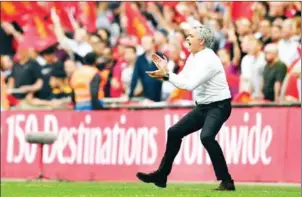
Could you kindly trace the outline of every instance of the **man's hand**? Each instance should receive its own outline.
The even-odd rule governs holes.
[[[159,70],[160,70],[166,74],[168,73],[168,65],[167,67],[168,62],[165,56],[164,55],[164,59],[159,56],[156,54],[152,54],[152,60],[154,64],[155,64],[158,69]]]
[[[56,11],[53,7],[51,10],[51,19],[54,24],[60,23],[60,19],[56,12]]]
[[[163,80],[163,78],[166,74],[162,71],[161,70],[158,70],[154,71],[146,71],[147,74],[151,77],[159,80]]]
[[[164,59],[157,55],[158,54],[153,54],[152,56],[152,60],[158,69],[159,70],[153,71],[147,71],[146,73],[151,77],[157,79],[162,80],[164,76],[168,73],[167,62],[168,62],[165,56]]]

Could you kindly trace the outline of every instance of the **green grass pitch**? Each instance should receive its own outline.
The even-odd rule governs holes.
[[[162,189],[158,188],[152,184],[147,184],[135,182],[135,183],[84,182],[10,182],[1,181],[1,197],[298,197],[301,195],[301,191],[300,187],[292,186],[280,186],[244,185],[237,185],[237,191],[233,192],[224,192],[210,191],[218,185],[209,184],[193,183],[191,184],[187,183],[183,184],[179,183],[169,183],[167,189]]]

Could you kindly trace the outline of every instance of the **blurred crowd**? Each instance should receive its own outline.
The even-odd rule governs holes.
[[[57,10],[53,9],[49,10],[49,18],[51,22],[51,28],[55,37],[54,41],[45,40],[50,43],[44,47],[32,47],[31,43],[39,41],[27,39],[25,35],[27,28],[14,21],[5,21],[1,19],[0,37],[1,41],[0,51],[1,55],[1,109],[103,109],[104,100],[110,98],[117,101],[130,101],[137,96],[147,103],[158,102],[175,103],[185,101],[191,101],[195,96],[190,92],[178,89],[169,83],[152,79],[144,72],[157,69],[151,60],[151,54],[157,53],[167,58],[170,71],[176,73],[181,72],[189,53],[185,40],[190,27],[201,25],[205,25],[211,28],[215,35],[216,40],[212,49],[218,54],[225,68],[227,77],[234,103],[248,103],[271,102],[281,103],[301,101],[301,2],[239,2],[237,9],[233,2],[93,2],[96,14],[95,23],[95,30],[88,30],[74,15],[74,9],[65,9],[73,29],[67,31]]]

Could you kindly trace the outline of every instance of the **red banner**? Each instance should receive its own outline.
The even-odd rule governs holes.
[[[131,181],[136,180],[135,175],[137,171],[151,171],[156,169],[164,152],[167,129],[186,113],[189,109],[165,109],[163,110],[141,110],[135,111],[121,110],[101,112],[76,112],[72,111],[44,112],[2,112],[1,117],[1,162],[2,166],[1,177],[6,178],[30,178],[37,177],[41,171],[46,178],[78,181],[83,180],[96,180]],[[223,126],[217,138],[223,150],[233,178],[237,181],[268,182],[300,182],[300,147],[300,108],[234,108],[230,118]],[[209,158],[199,139],[200,131],[186,137],[183,141],[182,147],[177,157],[169,180],[196,181],[206,181],[215,180],[213,169]],[[55,132],[58,136],[57,140],[52,146],[46,145],[42,149],[36,145],[30,145],[24,142],[25,132],[43,132]]]
[[[253,2],[232,2],[231,13],[232,11],[232,19],[235,20],[242,18],[252,19],[253,15],[253,10],[251,9]]]
[[[63,27],[66,31],[70,31],[73,32],[73,28],[71,22],[69,18],[68,13],[69,12],[72,10],[74,11],[74,17],[77,16],[77,15],[79,11],[79,3],[77,2],[61,1],[55,1],[57,2],[53,2],[51,6],[52,6],[56,9],[56,13],[57,13],[60,19],[60,21]]]
[[[125,8],[125,14],[127,17],[128,24],[127,25],[127,32],[129,35],[133,35],[138,37],[139,38],[149,34],[152,34],[152,31],[150,27],[148,26],[147,21],[143,15],[142,15],[138,9],[133,3],[129,2],[125,2],[124,4]]]
[[[79,16],[80,14],[80,20],[83,26],[89,33],[93,33],[96,32],[96,25],[97,13],[96,2],[91,2],[87,1],[89,2],[79,2],[81,10]]]
[[[28,23],[27,22],[31,17],[31,15],[36,15],[40,17],[44,17],[48,15],[50,15],[49,14],[45,8],[40,6],[37,2],[30,2],[26,1],[20,2],[2,2],[1,0],[1,21],[3,21],[10,22],[15,21],[21,26],[22,26]]]

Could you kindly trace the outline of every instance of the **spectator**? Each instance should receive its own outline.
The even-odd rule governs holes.
[[[280,100],[280,94],[282,83],[285,77],[287,70],[286,65],[278,59],[278,48],[276,44],[270,44],[266,46],[264,50],[267,63],[264,69],[263,76],[263,88],[262,90],[263,94],[263,98],[270,101],[279,102]]]
[[[280,34],[282,33],[281,30],[282,27],[278,25],[273,25],[271,29],[271,35],[272,43],[278,43],[280,40],[282,35]]]
[[[52,99],[57,99],[62,101],[62,105],[64,102],[65,101],[71,101],[72,94],[72,90],[68,83],[67,76],[64,70],[62,69],[53,69],[50,76],[50,86],[52,90]]]
[[[11,56],[15,54],[15,48],[14,48],[16,40],[19,41],[20,38],[22,34],[21,33],[22,31],[19,25],[15,22],[14,22],[11,24],[6,22],[2,22],[1,20],[0,33],[0,44],[1,42],[0,49],[0,54],[3,55],[11,55]],[[17,39],[15,40],[13,39]]]
[[[168,33],[165,29],[161,29],[157,31],[156,31],[154,35],[155,45],[156,43],[157,51],[158,51],[163,54],[165,54],[167,52],[168,38]]]
[[[64,70],[68,79],[70,79],[75,70],[77,69],[76,64],[73,60],[69,59],[67,59],[64,63]]]
[[[121,62],[119,62],[115,59],[113,57],[113,49],[109,47],[106,47],[103,52],[103,54],[102,59],[103,57],[102,63],[98,66],[100,70],[104,73],[106,73],[106,84],[104,88],[105,96],[106,97],[118,97],[122,96],[123,92],[123,88],[121,80],[121,74],[122,70],[121,66]]]
[[[52,90],[50,85],[50,81],[51,73],[56,71],[53,70],[57,70],[61,71],[64,70],[64,66],[62,62],[59,61],[57,57],[55,52],[56,50],[56,46],[54,45],[55,46],[51,46],[40,52],[41,55],[44,60],[45,60],[46,64],[41,66],[41,70],[43,78],[43,86],[41,90],[37,93],[37,97],[40,99],[45,100],[50,100],[52,97]]]
[[[122,66],[123,68],[122,75],[122,79],[123,87],[125,95],[129,95],[130,91],[130,86],[134,68],[136,59],[136,50],[135,46],[126,46],[124,55],[125,63],[124,62]],[[138,81],[138,84],[134,92],[134,96],[138,96],[142,94],[142,86],[140,81]]]
[[[221,60],[224,67],[226,71],[226,75],[227,79],[230,89],[232,97],[233,97],[238,94],[239,90],[239,86],[240,72],[239,65],[235,63],[235,62],[231,60],[230,52],[226,49],[221,49],[218,51],[218,55]]]
[[[1,55],[0,58],[1,62],[0,62],[2,75],[6,77],[6,78],[9,77],[10,77],[12,71],[13,65],[14,64],[11,58],[9,57],[11,56],[5,55]]]
[[[181,61],[180,55],[181,51],[179,44],[175,43],[170,43],[168,46],[168,57],[169,61],[168,62],[168,66],[169,72],[177,73],[181,70],[184,65],[185,61]],[[161,101],[162,100],[166,101],[174,90],[175,92],[176,87],[174,85],[167,81],[164,81],[162,85]]]
[[[103,51],[108,44],[106,41],[102,40],[102,38],[97,34],[93,34],[90,36],[89,43],[92,47],[94,52],[95,52],[97,56],[101,56],[103,52]]]
[[[137,58],[134,69],[130,89],[129,98],[132,98],[134,94],[134,91],[136,87],[138,80],[141,80],[143,88],[143,97],[153,101],[160,101],[161,99],[162,82],[158,80],[155,80],[149,77],[145,72],[148,71],[152,71],[157,69],[153,62],[152,63],[151,55],[156,52],[155,48],[155,44],[154,39],[150,36],[144,36],[142,39],[142,45],[145,51],[145,53],[144,53]],[[157,52],[159,55],[160,53]]]
[[[103,103],[104,93],[101,80],[102,80],[99,72],[96,66],[96,58],[97,58],[95,53],[88,53],[84,59],[85,64],[81,67],[75,70],[71,78],[70,83],[72,90],[73,88],[72,101],[73,101],[75,110],[98,110],[103,108]]]
[[[0,110],[1,112],[5,110],[8,110],[10,106],[9,107],[9,102],[7,96],[8,96],[7,93],[7,89],[5,81],[5,77],[2,72],[1,70],[0,72],[1,82],[0,87],[1,85],[1,90],[0,94],[1,94],[0,100],[1,98],[0,103]]]
[[[261,83],[263,72],[263,70],[266,64],[265,57],[264,53],[261,51],[262,47],[262,44],[260,40],[258,40],[253,36],[249,36],[248,38],[247,47],[246,45],[248,54],[243,57],[241,65],[241,71],[240,88],[240,92],[245,91],[250,93],[253,97],[254,98],[259,98],[261,94]]]
[[[252,32],[251,26],[251,22],[247,19],[246,18],[242,18],[242,19],[236,21],[236,26],[237,32],[239,36],[239,41],[242,41],[243,37],[247,35],[250,35]]]
[[[279,57],[282,62],[283,62],[289,67],[294,60],[298,58],[300,54],[298,51],[299,43],[295,40],[293,38],[295,32],[294,31],[295,29],[294,24],[292,19],[287,19],[283,22],[282,29],[282,39],[279,41],[278,46]]]
[[[146,36],[142,39],[133,32],[127,32],[129,25],[135,23],[124,10],[123,2],[98,2],[96,9],[96,31],[90,34],[75,20],[85,22],[83,10],[64,9],[51,10],[50,15],[53,22],[53,29],[59,45],[50,50],[50,48],[41,52],[29,46],[43,46],[44,42],[32,44],[33,40],[23,40],[26,35],[32,36],[37,32],[40,36],[46,33],[50,34],[49,29],[34,23],[28,25],[30,21],[36,22],[36,20],[22,21],[26,24],[9,23],[2,20],[0,31],[1,45],[0,49],[2,74],[8,82],[7,87],[21,101],[22,107],[25,101],[33,107],[54,108],[62,107],[56,97],[61,95],[53,95],[53,89],[62,93],[64,69],[67,80],[71,80],[72,76],[84,63],[85,55],[93,51],[96,55],[96,64],[101,76],[101,89],[106,97],[140,96],[156,102],[163,100],[169,102],[184,99],[190,99],[191,92],[184,92],[164,82],[153,80],[146,75],[144,71],[157,69],[151,61],[151,54],[155,52],[166,55],[169,60],[170,71],[178,73],[182,68],[183,60],[189,55],[188,44],[185,40],[188,27],[203,24],[210,27],[215,33],[214,51],[218,54],[226,70],[227,79],[230,85],[232,96],[247,94],[241,91],[248,91],[254,98],[262,98],[261,83],[264,67],[271,72],[275,71],[275,67],[269,67],[262,50],[268,45],[272,43],[277,45],[279,60],[287,65],[287,74],[283,82],[285,99],[290,95],[292,101],[298,98],[296,82],[301,74],[300,44],[301,40],[301,2],[266,2],[242,3],[241,5],[251,6],[252,16],[247,13],[236,13],[244,16],[237,17],[230,2],[142,2],[130,4],[138,7],[141,14],[146,20],[147,24],[139,22],[132,28],[139,28],[140,24],[151,30],[153,36]],[[73,28],[73,32],[64,32],[66,19],[58,17],[63,17],[65,10]],[[27,51],[27,58],[22,57],[22,50],[17,49],[20,42],[19,48]],[[30,64],[28,71],[18,64],[26,65]],[[48,20],[40,18],[43,22],[48,25]],[[41,83],[39,79],[43,79],[42,88],[38,88]],[[37,29],[28,27],[37,25]],[[32,42],[26,45],[22,42]],[[89,110],[93,108],[90,102]],[[81,2],[76,6],[83,6]],[[32,14],[37,7],[33,7]],[[42,2],[36,5],[41,6]]]
[[[301,14],[299,17],[296,17],[292,20],[294,20],[294,33],[293,40],[298,41],[296,42],[301,43],[301,16],[300,18]]]
[[[85,29],[80,28],[73,18],[69,15],[71,22],[72,22],[75,33],[74,34],[74,39],[71,39],[66,36],[60,21],[60,19],[56,13],[57,12],[53,9],[52,8],[51,14],[51,18],[54,25],[54,30],[59,43],[62,47],[63,48],[74,56],[78,62],[83,63],[83,59],[87,53],[94,51],[93,50],[93,49],[89,43],[88,36],[88,35]]]
[[[265,19],[266,20],[262,20],[259,25],[259,29],[260,37],[262,41],[264,46],[272,42],[271,33],[271,22],[269,20]]]
[[[278,18],[286,19],[285,14],[285,2],[269,2],[269,14],[267,18],[271,21],[273,21]]]
[[[50,79],[48,82],[51,90],[50,95],[46,98],[48,99],[36,97],[35,95],[31,93],[26,96],[26,104],[21,107],[24,109],[69,109],[68,103],[71,102],[72,89],[68,86],[67,81],[65,81],[66,75],[63,69],[62,68],[60,69],[52,69],[50,73],[49,72]]]
[[[18,62],[15,63],[12,70],[11,76],[9,79],[8,83],[8,87],[9,89],[14,91],[13,96],[14,96],[18,99],[24,99],[28,93],[33,93],[35,94],[42,88],[43,84],[43,78],[41,70],[41,66],[34,60],[31,59],[28,52],[28,42],[30,41],[22,41],[24,42],[19,43],[18,52],[17,51],[18,58]]]

